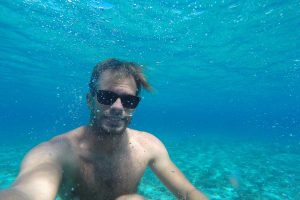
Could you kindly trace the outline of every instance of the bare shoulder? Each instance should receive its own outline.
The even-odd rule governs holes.
[[[129,134],[131,138],[135,140],[144,146],[144,145],[148,146],[148,145],[152,146],[153,145],[163,145],[163,144],[157,137],[150,133],[142,131],[130,129],[127,130],[129,130]]]
[[[148,152],[149,152],[152,158],[153,158],[160,155],[167,155],[168,153],[165,147],[165,146],[160,139],[159,139],[154,135],[150,133],[147,132],[130,129],[129,128],[130,133],[129,133],[132,138],[143,148]]]
[[[73,150],[72,148],[77,145],[78,140],[80,140],[81,139],[84,132],[85,127],[80,127],[70,131],[57,136],[51,139],[48,143],[48,144],[53,146],[54,147],[59,149],[60,150]]]
[[[72,131],[56,136],[49,140],[41,143],[36,146],[28,152],[23,161],[22,164],[23,167],[34,166],[38,165],[38,164],[50,162],[55,163],[61,163],[69,160],[65,158],[71,158],[70,152],[71,154],[72,150],[73,136],[75,133],[73,129]],[[64,156],[67,155],[69,156]]]

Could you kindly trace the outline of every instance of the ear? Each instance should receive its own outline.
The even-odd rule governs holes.
[[[87,93],[86,98],[88,107],[90,108],[88,109],[91,109],[93,104],[93,99],[91,98],[93,98],[91,94],[92,93]]]

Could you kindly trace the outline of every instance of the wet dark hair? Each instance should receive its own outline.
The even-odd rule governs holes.
[[[104,71],[109,70],[123,77],[128,77],[132,76],[134,78],[137,88],[136,96],[137,95],[139,95],[142,87],[148,91],[150,91],[153,89],[146,79],[141,66],[136,63],[132,62],[123,61],[113,58],[109,58],[111,59],[108,59],[98,63],[94,68],[90,79],[89,86],[90,92],[93,96],[96,94],[97,88],[97,83],[101,75]]]

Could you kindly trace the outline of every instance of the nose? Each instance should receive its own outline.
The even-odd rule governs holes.
[[[111,108],[118,109],[122,109],[123,111],[124,107],[123,106],[120,98],[118,98],[111,106]]]

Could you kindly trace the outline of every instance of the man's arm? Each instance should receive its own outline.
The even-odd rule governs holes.
[[[163,144],[156,138],[152,136],[150,140],[152,144],[151,149],[153,153],[153,158],[151,162],[150,161],[150,166],[152,170],[158,177],[176,197],[180,199],[189,200],[207,200],[208,198],[202,193],[195,188],[185,177],[182,173],[175,165],[170,159],[167,151]]]
[[[59,150],[55,148],[48,142],[40,145],[31,150],[26,156],[23,160],[20,172],[16,180],[13,184],[11,188],[0,192],[0,200],[51,200],[55,199],[59,186],[62,176],[62,168],[60,163],[58,160],[57,151]]]

